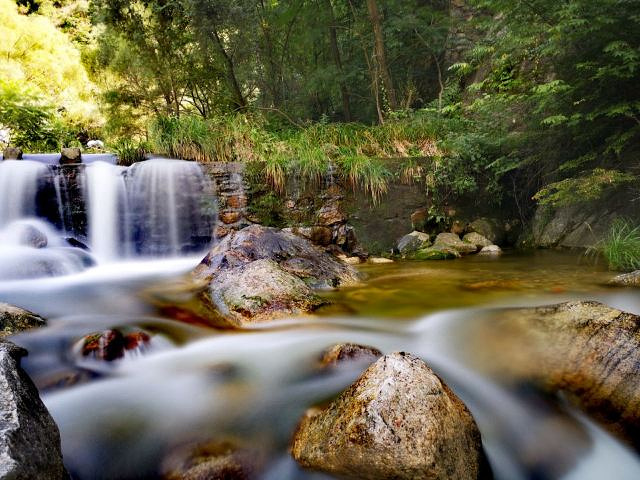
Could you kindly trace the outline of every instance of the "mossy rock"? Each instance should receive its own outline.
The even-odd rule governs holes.
[[[415,260],[445,260],[459,258],[460,254],[456,251],[452,249],[447,248],[435,247],[429,247],[418,251],[411,257]]]

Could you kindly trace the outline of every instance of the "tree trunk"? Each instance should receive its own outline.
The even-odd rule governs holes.
[[[381,78],[386,91],[389,106],[392,110],[396,110],[398,106],[396,94],[393,83],[387,63],[385,51],[384,41],[379,10],[378,9],[377,0],[367,0],[367,6],[374,35],[374,41],[375,57],[378,73]]]
[[[342,64],[339,47],[338,45],[336,20],[331,0],[325,0],[325,3],[330,22],[329,27],[329,31],[330,45],[333,58],[335,64],[340,76],[339,82],[342,101],[344,119],[348,122],[351,122],[350,98],[346,83],[344,79]]]
[[[246,101],[241,91],[235,72],[233,61],[226,51],[217,31],[214,28],[210,33],[215,47],[222,58],[225,65],[225,76],[233,98],[233,102],[238,110],[245,110],[247,106]]]

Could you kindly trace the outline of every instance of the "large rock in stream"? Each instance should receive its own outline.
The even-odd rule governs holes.
[[[485,346],[484,355],[475,359],[476,365],[489,364],[500,377],[513,378],[513,382],[532,381],[550,392],[563,392],[568,398],[595,418],[610,431],[640,449],[640,317],[590,300],[535,308],[507,309],[490,318],[488,322],[476,322],[478,327],[467,332],[476,344]]]
[[[358,272],[306,240],[291,233],[268,227],[254,225],[228,235],[210,251],[193,273],[195,280],[207,282],[207,287],[200,297],[208,308],[210,323],[220,327],[241,327],[249,323],[311,312],[325,302],[313,290],[332,288],[357,283],[359,279]]]
[[[38,392],[32,381],[20,366],[20,359],[27,354],[25,350],[5,340],[0,340],[0,419],[0,479],[49,479],[54,480],[68,478],[62,462],[59,430],[39,397]]]
[[[462,402],[423,361],[413,355],[401,352],[384,356],[369,367],[355,382],[324,410],[310,410],[300,424],[293,440],[292,455],[305,468],[323,471],[342,478],[365,479],[477,479],[480,471],[481,457],[480,433],[469,411]]]

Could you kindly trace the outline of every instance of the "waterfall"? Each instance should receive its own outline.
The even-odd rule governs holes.
[[[37,205],[36,199],[40,180],[48,171],[47,167],[41,163],[33,161],[17,160],[5,160],[0,163],[0,226],[4,226],[12,220],[36,215]]]
[[[211,215],[203,201],[209,187],[208,182],[199,165],[188,161],[157,158],[134,164],[127,173],[127,192],[135,251],[140,255],[153,256],[175,256],[201,249],[210,241],[212,228]]]
[[[128,239],[127,224],[122,212],[126,212],[126,192],[124,174],[125,168],[116,166],[99,160],[86,168],[85,196],[87,204],[88,226],[88,240],[93,252],[98,259],[107,261],[116,259],[128,251]]]
[[[87,165],[51,165],[39,160],[7,160],[0,162],[0,243],[8,254],[3,257],[6,267],[0,273],[0,278],[61,275],[75,272],[92,263],[94,258],[100,262],[112,262],[136,256],[151,257],[172,257],[204,251],[211,242],[216,208],[208,178],[197,163],[180,160],[153,159],[125,168],[98,159]],[[69,237],[75,247],[87,243],[91,254],[69,251]],[[25,263],[25,268],[19,267],[18,263]]]

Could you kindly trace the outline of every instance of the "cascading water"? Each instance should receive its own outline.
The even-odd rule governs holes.
[[[40,182],[48,170],[46,166],[35,161],[15,160],[0,161],[0,228],[11,221],[26,217],[35,216],[37,207],[36,199]]]
[[[95,162],[86,168],[86,177],[85,194],[87,199],[88,217],[88,242],[97,258],[104,261],[112,261],[129,253],[129,230],[125,216],[127,211],[127,197],[124,176],[125,168],[102,162]]]
[[[212,225],[202,201],[207,192],[208,184],[199,165],[193,162],[165,159],[152,159],[132,165],[127,175],[127,191],[130,210],[130,219],[135,249],[138,254],[156,256],[175,256],[200,249],[210,241]]]

